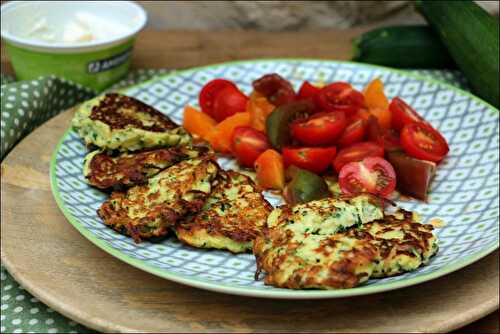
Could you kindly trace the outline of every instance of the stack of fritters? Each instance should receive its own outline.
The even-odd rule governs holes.
[[[191,138],[178,126],[158,111],[133,98],[117,94],[109,94],[90,101],[81,106],[72,123],[89,147],[98,147],[86,156],[83,169],[85,177],[90,184],[102,190],[115,190],[98,210],[98,214],[107,225],[119,232],[132,237],[138,242],[143,239],[155,240],[167,235],[172,228],[182,241],[195,247],[227,249],[233,252],[244,252],[252,249],[253,241],[264,224],[272,207],[257,190],[252,180],[245,175],[232,171],[225,172],[220,169],[208,148],[189,146]]]
[[[433,226],[416,222],[411,213],[401,210],[392,215],[384,215],[383,211],[369,195],[362,195],[350,200],[324,199],[299,205],[292,208],[286,207],[276,209],[270,214],[264,233],[256,239],[253,250],[257,261],[257,277],[261,270],[266,272],[265,283],[279,287],[297,289],[311,288],[328,289],[352,288],[366,281],[371,277],[386,277],[413,270],[428,262],[429,258],[437,252],[437,238],[432,234]]]

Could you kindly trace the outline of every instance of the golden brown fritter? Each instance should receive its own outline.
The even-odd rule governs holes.
[[[266,273],[265,284],[283,288],[300,289],[308,288],[331,289],[352,288],[367,281],[371,277],[379,277],[390,276],[413,270],[428,262],[429,258],[437,252],[437,238],[431,233],[432,226],[418,223],[413,220],[411,213],[401,211],[393,215],[388,215],[381,219],[336,229],[319,227],[311,231],[310,224],[304,224],[301,219],[287,220],[290,214],[286,212],[272,213],[262,236],[257,237],[253,248],[257,263],[256,278],[261,270]],[[317,225],[323,225],[320,220]],[[287,212],[294,209],[287,208]]]
[[[260,233],[272,208],[257,189],[253,181],[247,176],[234,171],[220,171],[217,180],[217,184],[200,212],[185,222],[181,223],[174,228],[179,240],[195,247],[206,248],[227,249],[235,253],[244,252],[252,249],[253,241]]]
[[[184,129],[180,127],[159,111],[134,98],[116,93],[111,93],[95,98],[84,103],[79,107],[73,119],[72,124],[87,145],[93,145],[106,150],[134,151],[149,148],[179,146],[191,143],[191,138]]]
[[[147,184],[133,187],[124,192],[113,192],[111,196],[97,211],[99,216],[103,219],[104,223],[119,232],[130,236],[137,242],[144,239],[163,237],[168,233],[168,229],[189,214],[194,214],[201,209],[212,190],[212,183],[217,174],[219,168],[216,162],[209,158],[197,158],[183,161],[164,170],[148,180]]]
[[[176,128],[178,125],[171,121],[168,117],[152,107],[134,98],[116,93],[108,93],[100,101],[98,105],[92,107],[90,115],[90,119],[96,121],[100,121],[106,124],[112,129],[124,129],[128,127],[132,127],[138,129],[155,132],[162,132]]]
[[[84,160],[84,174],[89,184],[101,189],[107,189],[111,188],[117,190],[136,185],[144,184],[147,180],[161,171],[181,161],[198,157],[208,153],[208,148],[202,147],[188,148],[190,147],[175,147],[173,148],[166,148],[149,150],[138,152],[127,152],[111,155],[106,152],[100,151],[95,151],[88,154]]]

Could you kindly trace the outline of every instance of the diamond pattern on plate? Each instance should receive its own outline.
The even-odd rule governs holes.
[[[416,201],[400,202],[404,208],[421,212],[424,221],[434,218],[442,218],[446,224],[435,231],[440,239],[440,251],[431,261],[429,265],[414,272],[399,276],[370,281],[366,284],[380,286],[434,272],[461,261],[464,256],[477,253],[498,243],[498,230],[499,214],[498,205],[499,163],[498,146],[499,140],[498,113],[483,103],[437,82],[424,81],[406,74],[355,64],[318,61],[264,61],[244,62],[180,72],[128,89],[128,94],[153,105],[177,122],[182,122],[182,111],[185,104],[197,105],[197,94],[205,83],[214,78],[226,78],[234,80],[245,93],[251,92],[251,81],[266,73],[276,72],[290,78],[296,89],[304,79],[313,82],[349,81],[359,90],[376,76],[383,79],[389,98],[399,95],[415,108],[435,126],[440,128],[450,144],[450,154],[440,167],[432,186],[431,200],[428,204]],[[212,281],[218,284],[255,290],[274,289],[254,280],[255,260],[251,254],[234,255],[224,251],[195,249],[184,245],[172,237],[160,243],[144,242],[138,245],[131,240],[109,229],[101,223],[95,211],[106,197],[103,193],[91,188],[86,184],[81,171],[85,149],[77,134],[71,130],[63,139],[55,159],[55,192],[59,192],[63,205],[81,227],[108,244],[111,248],[155,268],[196,280]],[[236,164],[231,159],[220,159],[223,168],[235,168]],[[280,198],[267,193],[265,195],[273,205],[280,205]]]

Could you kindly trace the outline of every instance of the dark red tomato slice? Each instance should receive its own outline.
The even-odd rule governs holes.
[[[367,129],[366,127],[367,139],[369,141],[374,142],[384,147],[384,150],[389,152],[394,151],[402,150],[400,143],[399,134],[396,130],[392,129],[384,129],[380,126],[378,121],[376,117],[370,115],[367,121]]]
[[[361,161],[348,163],[342,168],[339,174],[339,185],[343,193],[350,195],[366,192],[375,194],[384,197],[386,197],[394,191],[396,184],[396,175],[393,167],[388,161],[380,157],[368,157]]]
[[[360,142],[351,145],[351,146],[341,149],[338,153],[333,163],[334,167],[337,172],[340,172],[343,166],[351,162],[355,162],[360,161],[368,157],[384,157],[384,150],[382,146],[375,143],[369,142]]]
[[[286,80],[278,74],[274,73],[272,74],[268,74],[256,80],[252,84],[253,88],[258,92],[266,96],[269,101],[276,106],[278,106],[294,101],[296,97],[293,87],[290,82]]]
[[[421,122],[425,120],[411,107],[401,99],[398,97],[394,97],[389,105],[389,109],[392,115],[391,123],[393,128],[400,130],[407,124],[415,122]]]
[[[337,142],[339,146],[344,147],[361,141],[364,139],[366,131],[366,121],[358,118],[359,119],[355,119],[347,126]]]
[[[266,135],[263,133],[251,127],[238,127],[234,129],[231,140],[231,149],[233,154],[241,166],[246,167],[253,167],[254,163],[261,153],[267,150],[270,146]]]
[[[328,113],[322,112],[314,115],[304,120],[299,120],[294,122],[290,125],[292,134],[293,137],[304,144],[313,146],[318,145],[325,145],[333,143],[345,129],[347,123],[343,112],[332,112]]]
[[[398,151],[402,151],[403,149],[400,142],[400,134],[394,129],[385,129],[387,130],[383,130],[382,136],[384,149],[387,152]]]
[[[416,158],[435,162],[439,162],[446,156],[449,151],[449,147],[445,138],[436,130],[427,123],[418,122],[416,123],[412,123],[405,125],[401,132],[400,139],[401,137],[401,145],[407,154]]]
[[[321,90],[321,88],[313,85],[308,82],[309,81],[304,81],[300,88],[298,92],[298,99],[310,99],[315,100],[317,95],[318,95]]]
[[[283,148],[282,153],[284,165],[286,169],[289,165],[294,165],[300,168],[305,169],[318,174],[324,172],[332,162],[336,154],[336,147],[323,148],[315,147],[313,148]]]
[[[226,87],[219,92],[216,97],[214,101],[213,108],[213,118],[218,122],[220,122],[226,118],[236,113],[246,111],[246,106],[248,101],[248,97],[241,92],[238,88],[234,87]]]
[[[318,105],[317,101],[317,97],[319,93],[321,90],[321,88],[313,85],[308,82],[309,81],[304,81],[299,90],[297,95],[297,99],[302,100],[308,100],[312,101],[315,105],[315,111],[317,112],[321,111],[321,107]]]
[[[221,90],[227,87],[231,87],[236,88],[236,85],[232,82],[228,80],[224,79],[214,79],[204,85],[199,95],[199,104],[203,112],[214,118],[213,107],[215,98]]]
[[[363,95],[349,84],[344,82],[335,82],[322,88],[318,95],[318,103],[323,110],[328,112],[335,111],[343,111],[349,117],[358,111],[364,105],[364,99]]]

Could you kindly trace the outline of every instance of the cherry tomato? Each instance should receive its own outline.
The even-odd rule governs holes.
[[[378,119],[371,115],[370,115],[367,122],[367,126],[366,130],[367,134],[367,140],[378,144],[384,147],[384,151],[395,151],[402,150],[400,143],[399,134],[396,130],[392,129],[385,129],[381,128],[379,124]]]
[[[420,122],[406,124],[401,132],[400,139],[401,137],[401,144],[406,153],[409,155],[419,159],[437,162],[441,161],[449,151],[449,147],[445,138],[436,130],[426,123]]]
[[[341,149],[338,153],[333,163],[334,167],[337,172],[340,172],[343,166],[351,162],[355,162],[360,161],[368,157],[384,157],[384,150],[382,146],[375,143],[369,142],[360,142],[352,145],[348,147]]]
[[[375,117],[376,117],[380,125],[383,129],[387,129],[391,128],[391,121],[392,115],[389,109],[373,108],[369,110],[370,114]]]
[[[314,114],[314,115],[304,120],[298,120],[292,123],[290,127],[291,127],[292,136],[302,143],[304,144],[313,146],[330,144],[334,142],[344,130],[346,126],[346,119],[343,112],[332,112],[328,113],[324,112],[322,113]]]
[[[304,81],[300,88],[298,92],[297,98],[300,100],[311,100],[316,106],[316,110],[320,111],[320,107],[317,104],[317,97],[319,93],[321,90],[321,88],[313,85],[308,82],[309,81]]]
[[[334,111],[343,111],[348,116],[355,114],[364,104],[364,99],[363,94],[353,88],[350,84],[343,82],[335,82],[322,88],[318,95],[318,102],[322,109],[327,112]]]
[[[236,85],[232,82],[225,79],[214,79],[204,85],[199,95],[199,104],[202,111],[212,117],[214,117],[213,108],[215,98],[218,94],[222,90],[227,87],[231,87],[236,88]]]
[[[396,175],[394,169],[390,163],[381,157],[368,157],[361,161],[348,163],[341,170],[339,174],[339,185],[343,193],[351,195],[366,192],[375,194],[386,197],[394,191],[396,184]]]
[[[285,168],[291,165],[294,165],[300,168],[305,169],[318,174],[324,172],[332,162],[336,154],[336,147],[321,148],[317,147],[311,148],[289,148],[291,147],[282,149],[283,160]]]
[[[362,141],[364,139],[366,131],[366,121],[362,119],[356,118],[347,126],[337,142],[339,145],[345,147],[354,143]]]
[[[244,126],[242,127],[238,127],[234,129],[231,140],[231,150],[234,155],[241,166],[246,167],[253,167],[254,163],[258,156],[270,147],[269,143],[265,134],[251,127]]]
[[[321,107],[319,105],[317,96],[321,90],[321,88],[313,85],[308,82],[309,81],[304,81],[300,88],[298,93],[297,95],[297,99],[302,100],[308,100],[312,101],[315,106],[315,108],[314,112],[319,112],[321,111]]]
[[[415,122],[421,122],[425,120],[411,107],[401,99],[398,97],[394,97],[389,105],[389,109],[392,115],[392,121],[391,119],[392,127],[399,131],[407,124]]]
[[[269,101],[276,106],[278,106],[294,101],[296,98],[295,93],[293,87],[290,82],[286,80],[278,74],[274,73],[272,74],[268,74],[256,80],[252,84],[254,90],[262,94],[267,97]]]
[[[235,87],[226,87],[219,92],[216,96],[213,105],[213,116],[217,122],[221,122],[226,118],[235,114],[239,112],[245,112],[248,100],[248,97],[243,94],[240,90]]]

